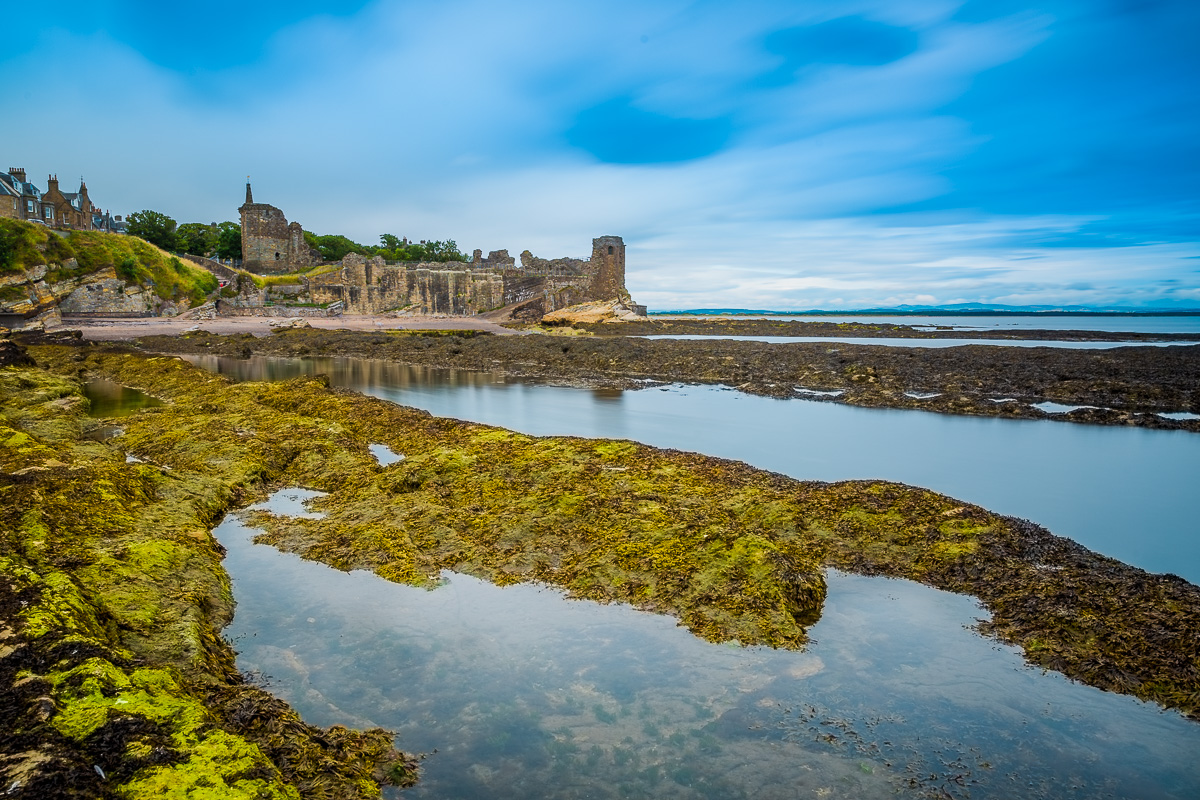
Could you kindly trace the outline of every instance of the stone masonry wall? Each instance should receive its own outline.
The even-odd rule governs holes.
[[[624,245],[620,237],[607,236],[594,239],[592,259],[540,259],[525,250],[519,268],[505,250],[491,252],[486,260],[478,250],[470,264],[460,262],[387,265],[379,256],[369,260],[353,253],[342,261],[340,270],[305,279],[311,301],[321,305],[341,301],[349,314],[376,314],[396,311],[424,315],[471,315],[519,304],[526,313],[536,316],[590,300],[629,299],[624,284]]]
[[[239,210],[241,215],[242,233],[243,267],[248,271],[258,274],[284,274],[293,273],[320,264],[320,257],[308,245],[303,236],[303,229],[298,222],[289,223],[281,210],[271,205],[247,202]]]

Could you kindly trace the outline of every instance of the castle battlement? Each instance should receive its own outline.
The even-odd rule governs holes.
[[[380,257],[370,259],[351,253],[340,263],[341,269],[305,279],[311,301],[320,304],[341,302],[349,313],[373,314],[404,310],[415,314],[443,314],[467,316],[511,306],[530,319],[581,302],[630,299],[625,286],[625,245],[621,237],[608,235],[593,239],[591,257],[583,259],[570,258],[542,259],[523,251],[519,266],[507,250],[491,251],[486,258],[476,249],[471,263],[455,262],[388,264]],[[298,222],[289,223],[280,208],[254,202],[248,181],[245,203],[240,207],[244,268],[257,274],[283,274],[299,272],[321,263],[320,254],[308,247]]]

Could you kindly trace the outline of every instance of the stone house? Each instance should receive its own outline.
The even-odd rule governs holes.
[[[123,234],[125,226],[121,218],[95,206],[88,194],[86,183],[81,180],[78,192],[71,193],[61,191],[57,175],[49,175],[47,189],[44,193],[28,180],[24,168],[9,168],[8,173],[0,173],[0,217],[27,220],[39,220],[52,227],[79,230],[99,230]]]
[[[48,188],[42,198],[43,212],[46,223],[59,228],[67,228],[77,230],[93,230],[93,215],[96,210],[88,196],[86,184],[81,180],[79,191],[75,193],[64,193],[60,190],[57,175],[49,175],[48,180]]]
[[[10,175],[6,174],[0,174],[0,218],[21,219],[20,208],[21,194],[14,184]]]
[[[33,184],[27,180],[25,168],[10,168],[7,173],[0,177],[9,193],[16,196],[17,204],[17,213],[15,218],[25,220],[36,219],[47,222],[45,209],[42,200],[42,192]]]

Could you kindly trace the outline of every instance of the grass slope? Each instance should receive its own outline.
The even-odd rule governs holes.
[[[217,289],[217,278],[207,271],[191,265],[136,237],[93,231],[74,231],[63,237],[45,227],[18,220],[0,219],[0,276],[19,274],[39,265],[47,265],[46,282],[50,284],[91,274],[107,268],[114,269],[121,280],[151,289],[160,299],[178,302],[185,299],[192,305],[202,303],[207,295]]]

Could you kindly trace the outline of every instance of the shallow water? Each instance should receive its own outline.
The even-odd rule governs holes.
[[[84,384],[84,395],[89,401],[89,416],[98,418],[126,416],[146,408],[162,406],[164,402],[141,391],[104,379],[91,379]]]
[[[978,315],[963,316],[847,315],[788,315],[784,316],[738,315],[738,319],[758,319],[791,320],[834,323],[894,324],[918,327],[947,327],[959,330],[1003,330],[1007,329],[1068,330],[1145,333],[1194,333],[1200,335],[1200,315],[1174,316],[1091,315],[1083,316],[1061,315]]]
[[[574,389],[519,381],[485,373],[430,369],[362,359],[231,359],[197,355],[188,360],[239,379],[276,380],[320,372],[329,376],[332,384],[447,416],[498,425],[532,434],[623,438],[734,459],[802,479],[835,480],[881,478],[929,488],[999,512],[1031,519],[1100,552],[1154,572],[1173,572],[1200,584],[1200,524],[1194,508],[1195,476],[1200,474],[1200,436],[1188,432],[946,415],[919,411],[860,408],[836,403],[756,397],[717,386],[667,386],[635,391]]]
[[[1120,347],[1143,346],[1161,347],[1194,345],[1200,342],[1150,342],[1128,341],[1124,342],[999,339],[924,339],[885,337],[825,337],[705,335],[689,334],[640,335],[632,338],[694,340],[742,340],[781,344],[816,342],[918,348],[943,348],[973,345],[1001,346],[1030,348],[1035,347],[1045,347],[1075,349],[1111,349]]]
[[[715,645],[698,640],[666,617],[562,597],[556,590],[526,584],[502,588],[450,572],[435,591],[395,585],[366,572],[346,573],[250,542],[254,532],[231,515],[217,529],[239,604],[227,633],[239,651],[239,667],[269,675],[269,687],[315,724],[381,725],[398,731],[400,748],[427,753],[421,782],[402,796],[419,798],[636,797],[711,798],[877,797],[1028,798],[1193,798],[1200,785],[1193,761],[1200,748],[1200,725],[1128,698],[1095,690],[1025,666],[1016,652],[968,630],[980,612],[972,600],[908,582],[829,573],[829,598],[806,653]],[[280,513],[303,513],[304,491],[284,490],[267,504]]]

